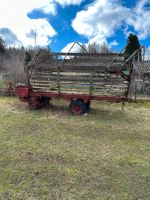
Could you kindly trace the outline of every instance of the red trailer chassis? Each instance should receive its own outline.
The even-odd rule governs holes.
[[[70,102],[69,111],[72,113],[77,115],[84,114],[89,108],[91,100],[104,101],[113,102],[117,102],[117,103],[121,102],[123,107],[125,100],[126,102],[127,98],[118,96],[104,96],[81,94],[68,94],[64,93],[48,92],[38,92],[32,91],[32,87],[30,86],[20,86],[16,87],[16,94],[22,102],[24,102],[28,103],[29,107],[32,108],[41,108],[48,105],[50,100],[53,98],[61,98],[65,99]]]

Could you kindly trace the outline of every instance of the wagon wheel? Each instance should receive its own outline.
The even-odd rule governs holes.
[[[41,97],[39,100],[41,106],[47,108],[49,108],[50,104],[50,102],[51,98],[47,97]]]
[[[82,100],[78,99],[76,100],[72,100],[70,104],[69,109],[72,114],[79,115],[84,114],[86,111],[86,105]]]
[[[39,108],[38,104],[31,102],[29,102],[28,105],[30,109],[38,109]]]
[[[89,101],[84,105],[86,105],[86,109],[89,110],[90,110],[90,106],[91,102]]]
[[[49,102],[51,98],[47,97],[31,97],[28,103],[29,107],[33,109],[38,109],[43,108],[46,107],[44,108],[49,108]]]
[[[34,97],[31,97],[28,103],[29,107],[29,108],[34,109],[39,109],[43,106],[42,105],[38,99]]]
[[[41,105],[36,102],[29,102],[28,104],[30,109],[41,109],[42,107],[42,105]]]

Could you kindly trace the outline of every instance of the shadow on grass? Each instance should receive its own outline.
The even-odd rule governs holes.
[[[50,113],[55,115],[56,114],[62,116],[67,116],[70,118],[75,118],[79,119],[84,118],[87,120],[105,121],[122,122],[135,122],[135,118],[127,113],[126,111],[126,107],[124,111],[122,111],[121,107],[122,106],[117,104],[103,103],[93,103],[93,104],[89,110],[84,115],[78,116],[74,115],[69,112],[69,106],[68,102],[58,102],[53,101],[55,102],[50,103],[49,107],[41,109],[48,114]],[[41,110],[34,110],[37,112],[42,114]]]

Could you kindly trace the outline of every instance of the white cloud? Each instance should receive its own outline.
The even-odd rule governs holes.
[[[0,28],[0,36],[3,36],[3,40],[6,42],[7,40],[7,45],[11,46],[11,45],[15,43],[16,47],[17,46],[21,45],[21,41],[19,41],[17,37],[10,29],[6,28]]]
[[[89,43],[97,42],[99,44],[107,43],[107,38],[114,36],[117,29],[122,28],[122,24],[126,28],[125,33],[129,33],[129,26],[133,27],[135,32],[137,32],[140,39],[144,39],[150,36],[150,27],[149,23],[150,9],[146,9],[145,4],[150,5],[150,0],[145,0],[139,1],[135,7],[131,9],[121,5],[121,0],[93,0],[93,3],[89,5],[81,11],[77,13],[76,18],[72,22],[72,26],[77,33],[85,36],[89,39]],[[35,9],[39,10],[46,14],[50,14],[54,15],[58,14],[56,8],[57,8],[56,4],[59,3],[63,7],[70,5],[80,5],[84,0],[27,0],[23,1],[17,0],[0,0],[0,36],[2,35],[6,41],[10,45],[15,45],[34,46],[35,42],[34,38],[35,36],[35,28],[37,35],[37,44],[43,46],[47,45],[49,41],[49,37],[52,37],[57,34],[56,31],[47,20],[46,18],[38,19],[32,19],[27,16],[27,14]]]
[[[39,9],[43,11],[45,13],[50,13],[54,15],[56,13],[55,10],[55,6],[52,1],[46,0],[27,0],[23,2],[19,0],[6,0],[4,1],[0,0],[1,5],[0,10],[0,30],[5,28],[10,30],[16,37],[19,40],[14,40],[11,45],[17,45],[21,43],[22,45],[27,46],[34,46],[35,42],[33,37],[28,37],[30,32],[34,32],[36,27],[37,37],[37,44],[40,45],[44,46],[48,44],[48,36],[53,37],[56,33],[56,32],[46,19],[31,19],[27,16],[27,12],[28,13],[35,9]],[[6,41],[7,43],[7,37],[6,39],[5,37]],[[20,41],[20,43],[17,42]]]
[[[129,9],[128,9],[120,4],[115,0],[100,0],[102,1],[97,0],[88,7],[86,8],[88,9],[78,12],[75,19],[72,21],[72,25],[75,31],[76,31],[80,34],[85,35],[90,39],[95,37],[99,37],[100,40],[105,40],[105,38],[112,36],[115,32],[115,30],[121,26],[125,18],[129,16],[130,14]]]
[[[80,52],[81,46],[79,46],[83,44],[80,43],[80,45],[76,44],[74,46],[74,42],[72,42],[68,44],[60,51],[65,53],[69,52],[74,53],[76,53]],[[71,48],[71,52],[70,50]],[[73,47],[73,48],[72,49],[72,47]]]
[[[83,0],[26,0],[22,2],[23,1],[17,0],[0,0],[0,36],[2,36],[5,40],[8,45],[15,46],[21,45],[26,46],[34,46],[35,44],[35,29],[37,37],[36,40],[38,45],[42,46],[46,46],[50,42],[49,37],[52,37],[57,34],[53,27],[51,25],[47,20],[46,18],[31,19],[26,15],[31,12],[35,9],[39,10],[46,14],[50,14],[55,15],[57,14],[56,5],[56,3],[58,3],[62,6],[75,5],[79,5]],[[14,40],[11,40],[10,36],[13,36]],[[7,34],[1,34],[6,32],[3,31],[6,30]],[[10,35],[8,33],[8,32],[12,34]]]
[[[95,43],[98,44],[100,46],[104,44],[104,43],[108,45],[108,43],[104,35],[103,35],[98,34],[90,38],[88,43],[86,43],[88,44],[86,45]]]
[[[137,5],[133,8],[128,8],[122,5],[120,0],[95,0],[92,4],[88,5],[85,9],[77,13],[76,17],[72,22],[72,26],[74,29],[78,34],[86,36],[89,40],[91,42],[96,42],[100,44],[104,42],[107,43],[107,38],[111,37],[115,35],[116,30],[121,29],[122,31],[124,27],[124,33],[127,34],[129,33],[129,26],[133,27],[135,32],[139,33],[138,34],[139,39],[145,39],[145,38],[150,36],[150,24],[149,20],[150,14],[150,9],[146,8],[149,5],[150,8],[150,1],[146,0],[138,1]],[[147,6],[144,5],[147,4]]]
[[[118,46],[120,44],[115,40],[109,43],[109,44],[111,47],[116,46]]]
[[[86,0],[55,0],[55,2],[56,2],[63,6],[74,5],[79,5],[84,1]]]
[[[148,0],[141,0],[143,1],[139,1],[136,6],[132,11],[132,17],[128,18],[127,19],[127,23],[132,26],[134,27],[134,29],[138,34],[139,39],[144,39],[149,36],[150,36],[150,1]],[[145,6],[146,5],[148,6]]]

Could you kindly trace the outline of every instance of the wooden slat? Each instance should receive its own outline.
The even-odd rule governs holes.
[[[51,52],[50,55],[55,55],[60,56],[58,55],[63,56],[67,55],[70,56],[88,56],[86,57],[94,56],[95,57],[100,56],[104,57],[104,56],[108,57],[106,56],[113,56],[114,57],[118,55],[118,53],[73,53],[69,52],[71,53],[65,52]],[[120,56],[123,56],[123,54],[120,54]]]
[[[57,65],[55,64],[61,65],[59,64],[63,64],[67,63],[65,64],[80,63],[106,63],[104,64],[109,63],[112,61],[113,57],[95,57],[97,58],[93,57],[79,57],[77,58],[69,58],[64,60],[62,59],[52,59],[46,60],[42,62],[44,64],[45,63],[54,65],[53,64]],[[120,58],[115,61],[113,62],[116,63],[122,63],[124,59]],[[31,65],[35,65],[40,63],[36,62]]]
[[[118,59],[112,66],[106,74],[105,69],[110,61],[114,58],[115,54],[85,54],[70,54],[70,56],[76,56],[76,58],[66,59],[64,62],[62,59],[56,60],[53,59],[49,60],[47,59],[44,63],[34,66],[34,64],[28,68],[31,73],[30,82],[33,87],[33,91],[42,91],[49,92],[53,91],[58,92],[59,87],[60,92],[69,93],[85,94],[89,94],[98,95],[98,94],[105,95],[124,95],[125,92],[128,85],[128,83],[125,79],[120,76],[116,76],[116,71],[121,70],[121,64],[124,58],[121,55]],[[60,70],[58,76],[58,67],[61,66]],[[42,59],[42,53],[38,58]],[[61,56],[65,54],[58,55]],[[56,56],[56,54],[51,54],[54,55]],[[91,77],[92,74],[92,79]]]
[[[89,63],[84,62],[80,63],[65,63],[60,67],[61,71],[75,71],[92,70],[105,71],[105,70],[107,66],[107,64],[105,63]],[[51,64],[44,63],[39,65],[34,68],[34,71],[45,71],[49,72],[53,71],[57,71],[58,67],[58,65],[52,64]],[[121,67],[120,63],[116,63],[112,65],[111,66],[110,70],[117,70],[121,69]]]
[[[107,83],[111,82],[109,83],[115,83],[113,84],[118,83],[118,84],[121,83],[119,84],[123,83],[128,84],[128,82],[123,80],[120,76],[119,78],[111,77],[106,79],[103,77],[94,77],[93,79],[93,83],[102,82]],[[80,76],[79,77],[77,76],[61,76],[59,77],[60,81],[64,81],[77,82],[88,82],[90,81],[90,77],[86,76],[88,77],[84,76],[86,77],[82,76],[84,77]],[[29,80],[32,81],[41,81],[45,82],[56,81],[57,79],[57,77],[56,76],[46,77],[40,76],[42,77],[35,77],[37,76],[33,77]]]
[[[109,62],[107,63],[111,62],[114,57],[107,56],[103,57],[99,56],[101,57],[87,57],[82,56],[78,57],[74,57],[76,58],[69,57],[71,58],[67,57],[67,59],[63,60],[65,59],[54,59],[44,60],[46,61],[42,63],[54,63],[52,64],[56,63],[60,64],[61,63],[62,65],[62,61],[64,63],[75,63],[73,62],[81,63],[79,62],[93,63],[97,62],[98,63],[105,62],[103,63]],[[124,61],[124,58],[123,57],[119,57],[113,62],[120,62]],[[33,64],[37,64],[39,62],[35,63],[37,62],[33,63]]]
[[[71,77],[91,77],[91,72],[59,72],[59,76],[64,77],[62,76],[66,77],[64,76],[68,77],[66,76]],[[33,73],[32,73],[31,77],[53,77],[58,76],[58,72],[48,73],[50,72],[44,72],[38,73],[40,72],[35,72]],[[109,73],[111,74],[105,73],[97,73],[95,72],[93,76],[94,77],[96,78],[100,77],[100,78],[102,77],[109,78],[111,77],[118,78],[122,76],[114,74]]]
[[[92,95],[105,95],[109,96],[114,95],[120,96],[124,95],[124,91],[121,92],[115,91],[99,90],[93,90],[92,93]],[[90,94],[89,90],[85,90],[71,89],[67,89],[63,88],[62,90],[61,88],[61,92],[63,93],[67,93],[71,94],[69,93],[78,94]],[[46,88],[34,88],[33,91],[37,91],[48,92],[55,92],[53,91],[57,92],[59,90],[56,88],[52,90],[50,90]]]

